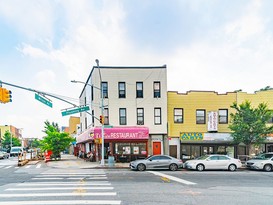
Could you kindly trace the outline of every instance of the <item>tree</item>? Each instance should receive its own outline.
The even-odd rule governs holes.
[[[11,139],[12,141],[12,146],[21,146],[21,143],[19,139],[15,137],[13,137],[11,133],[8,131],[7,130],[4,134],[4,138],[2,142],[2,146],[5,148],[6,148],[10,149],[11,147]]]
[[[41,139],[41,147],[42,151],[51,150],[52,150],[53,154],[53,158],[54,157],[56,161],[56,159],[60,154],[60,152],[64,151],[74,140],[74,138],[69,135],[70,134],[64,132],[60,132],[60,130],[57,123],[54,123],[54,121],[51,125],[47,120],[45,123],[45,130],[42,132],[45,132],[47,136],[44,137],[42,141]]]
[[[248,100],[239,105],[235,101],[231,107],[237,111],[235,113],[231,113],[231,123],[229,127],[233,132],[232,135],[235,143],[244,143],[247,148],[248,154],[250,154],[251,146],[254,145],[256,146],[262,144],[266,139],[267,134],[273,133],[273,126],[267,126],[268,121],[272,118],[273,112],[267,108],[267,104],[263,103],[260,103],[257,108],[253,108]]]

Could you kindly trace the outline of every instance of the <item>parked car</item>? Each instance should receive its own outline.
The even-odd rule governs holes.
[[[184,168],[188,169],[199,170],[197,171],[210,170],[227,170],[234,171],[242,166],[242,164],[240,160],[239,159],[235,159],[226,155],[212,154],[214,155],[206,155],[199,157],[195,159],[186,161],[184,165]]]
[[[11,147],[10,154],[11,158],[13,156],[17,156],[21,153],[23,152],[23,148],[21,147]]]
[[[5,159],[9,158],[9,154],[7,152],[1,151],[0,152],[0,159]]]
[[[147,159],[143,159],[132,161],[131,160],[129,167],[133,170],[143,171],[147,169],[170,169],[171,171],[175,171],[183,167],[183,163],[182,160],[166,155],[153,155],[146,158]]]
[[[263,170],[268,172],[273,170],[273,152],[268,152],[270,153],[264,153],[257,156],[252,159],[248,160],[246,163],[246,167],[250,169]]]

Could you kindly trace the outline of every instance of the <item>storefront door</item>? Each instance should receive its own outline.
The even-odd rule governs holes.
[[[161,142],[153,142],[153,155],[157,155],[161,154]]]
[[[204,152],[201,154],[205,155],[209,154],[213,154],[214,152],[214,147],[210,146],[203,146],[202,152]]]

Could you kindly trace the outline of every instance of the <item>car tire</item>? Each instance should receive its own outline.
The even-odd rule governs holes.
[[[171,171],[177,171],[178,169],[178,165],[173,163],[173,164],[170,165],[169,168]]]
[[[205,170],[205,166],[202,164],[198,164],[196,167],[197,172],[198,171],[202,171]]]
[[[137,165],[137,170],[140,171],[145,171],[146,170],[146,166],[142,163]]]
[[[230,164],[228,168],[229,171],[236,171],[237,168],[235,164]]]
[[[264,166],[263,170],[267,172],[273,171],[272,170],[272,165],[271,164],[268,164],[264,165]]]

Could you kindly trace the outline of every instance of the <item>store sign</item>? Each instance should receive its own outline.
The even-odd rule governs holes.
[[[213,111],[209,112],[208,113],[208,131],[217,131],[218,129],[218,116],[217,112]]]
[[[122,127],[114,127],[112,128],[104,128],[104,139],[112,139],[110,140],[117,139],[148,139],[149,137],[149,129],[145,127]],[[94,138],[101,138],[101,128],[96,127],[94,130]]]
[[[194,132],[192,133],[181,133],[180,135],[180,139],[181,141],[186,140],[195,140],[193,141],[203,140],[204,138],[204,137],[203,133]]]

